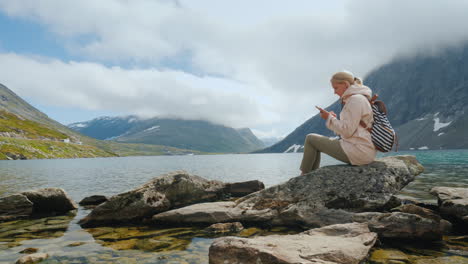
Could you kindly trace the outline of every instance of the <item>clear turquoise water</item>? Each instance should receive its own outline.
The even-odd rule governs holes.
[[[76,201],[93,194],[113,195],[132,189],[161,174],[176,170],[184,170],[206,178],[232,182],[256,179],[263,181],[267,187],[278,184],[298,175],[302,154],[246,154],[194,156],[169,156],[52,160],[6,161],[0,161],[0,196],[6,195],[21,191],[46,187],[61,187]],[[80,207],[76,216],[72,218],[66,230],[58,237],[31,239],[21,241],[20,245],[9,245],[5,242],[0,242],[0,263],[11,263],[24,254],[17,253],[26,247],[33,247],[52,255],[45,263],[184,263],[206,263],[206,258],[212,238],[197,237],[191,238],[188,247],[184,250],[172,252],[150,252],[135,250],[116,250],[97,243],[91,234],[75,223],[90,211]],[[409,151],[386,154],[390,155],[415,155],[425,167],[425,172],[403,190],[400,196],[416,198],[427,201],[436,201],[428,193],[433,186],[459,186],[468,187],[468,150],[444,150],[442,151]],[[322,166],[340,163],[325,155]],[[75,247],[66,247],[73,242],[82,242],[86,244]]]

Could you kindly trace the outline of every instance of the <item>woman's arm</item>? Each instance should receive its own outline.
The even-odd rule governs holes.
[[[328,116],[326,124],[327,128],[328,128],[344,138],[348,138],[352,136],[355,132],[359,125],[362,116],[364,100],[367,99],[363,96],[351,96],[347,101],[343,109],[340,114],[340,120],[331,115]]]

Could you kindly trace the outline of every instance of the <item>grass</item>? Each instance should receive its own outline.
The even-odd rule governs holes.
[[[63,158],[81,158],[104,157],[110,157],[117,156],[113,153],[111,153],[92,146],[81,145],[47,140],[24,139],[4,137],[0,137],[0,159],[8,159],[14,155],[18,156],[22,155],[28,159],[40,159]]]
[[[36,122],[30,120],[22,119],[15,115],[11,113],[4,111],[0,110],[0,133],[5,133],[13,134],[17,136],[26,138],[31,139],[45,139],[62,140],[70,137],[65,134],[52,129],[47,128],[46,126]]]

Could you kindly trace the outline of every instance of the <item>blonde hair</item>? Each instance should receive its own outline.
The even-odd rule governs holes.
[[[337,82],[341,83],[346,82],[350,85],[356,84],[359,85],[363,85],[363,83],[362,79],[358,77],[354,77],[354,76],[351,72],[345,71],[340,71],[342,72],[338,72],[333,75],[330,81],[333,82]]]

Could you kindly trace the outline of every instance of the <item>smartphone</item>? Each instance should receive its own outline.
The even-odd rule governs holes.
[[[315,107],[321,112],[322,112],[324,111],[325,110],[317,106]]]

